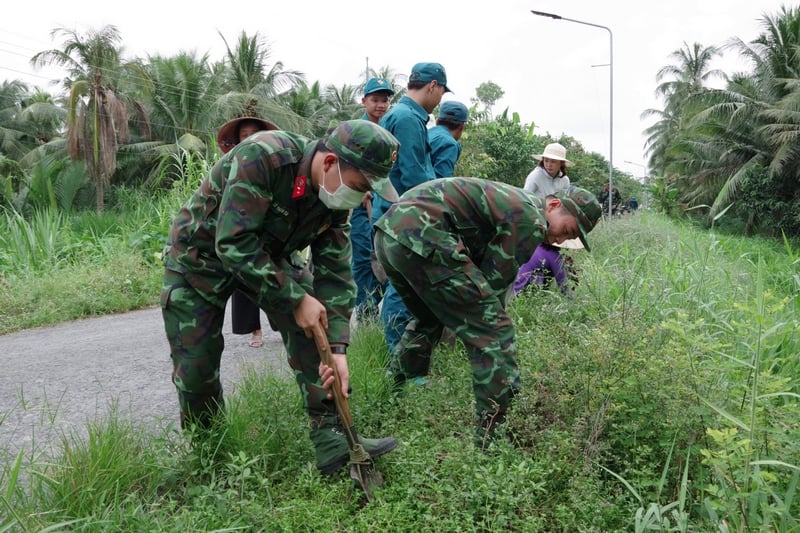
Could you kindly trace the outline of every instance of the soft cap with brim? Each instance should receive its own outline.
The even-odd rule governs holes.
[[[218,146],[223,153],[230,151],[239,141],[238,134],[241,123],[245,121],[253,121],[259,123],[261,130],[279,130],[280,128],[273,123],[263,119],[255,117],[240,117],[231,120],[222,125],[219,130],[217,136],[217,142]]]
[[[416,81],[426,83],[433,81],[437,81],[438,84],[444,87],[445,92],[452,92],[451,90],[447,85],[447,78],[445,69],[441,64],[432,62],[422,62],[416,64],[412,67],[412,71],[409,77],[409,81]]]
[[[579,226],[580,234],[580,239],[587,251],[591,251],[587,239],[587,235],[593,228],[602,215],[602,208],[594,195],[587,190],[576,187],[571,187],[568,192],[562,191],[554,195],[559,198],[568,211],[575,216]]]
[[[367,96],[374,93],[379,92],[385,92],[389,95],[394,95],[395,93],[390,82],[383,78],[371,78],[365,85],[363,96]]]
[[[546,158],[554,160],[563,161],[568,166],[572,166],[573,163],[566,158],[566,148],[562,145],[558,143],[551,143],[546,146],[544,152],[541,154],[537,154],[533,156],[536,160],[541,160],[542,158]]]
[[[468,109],[463,103],[452,100],[441,102],[440,106],[438,119],[459,123],[464,123],[468,121]]]
[[[399,142],[390,132],[378,125],[369,121],[356,119],[340,122],[325,138],[323,142],[326,147],[335,153],[343,160],[362,172],[369,182],[372,190],[389,202],[397,202],[399,197],[388,176],[391,169],[397,157]]]

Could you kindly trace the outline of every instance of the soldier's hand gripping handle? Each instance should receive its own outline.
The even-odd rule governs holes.
[[[293,311],[294,317],[297,325],[305,331],[306,336],[310,338],[314,335],[313,330],[315,327],[322,326],[323,332],[328,330],[328,325],[327,312],[325,306],[318,300],[307,293],[303,298],[300,303]]]
[[[320,355],[319,375],[322,382],[323,387],[329,390],[328,398],[333,400],[334,394],[333,388],[337,377],[340,383],[340,393],[342,398],[348,398],[349,380],[349,371],[345,354],[331,354],[326,334],[319,323],[317,326],[312,329],[315,342]]]

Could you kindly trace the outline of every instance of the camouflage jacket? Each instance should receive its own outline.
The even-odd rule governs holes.
[[[213,167],[173,222],[164,256],[165,267],[183,274],[189,283],[214,304],[223,306],[235,285],[256,296],[259,306],[264,310],[290,311],[296,307],[307,292],[292,278],[292,269],[303,268],[297,253],[309,246],[314,269],[314,294],[326,307],[330,324],[329,337],[331,342],[349,342],[349,319],[355,299],[355,285],[352,279],[348,211],[327,209],[312,187],[310,175],[311,160],[319,143],[284,131],[262,131],[238,144]]]
[[[547,223],[544,214],[544,202],[512,185],[475,178],[454,177],[438,179],[418,185],[408,191],[376,222],[375,227],[420,256],[427,257],[443,267],[438,275],[434,270],[429,273],[432,284],[446,279],[452,267],[452,261],[463,262],[470,260],[480,268],[493,291],[499,296],[515,281],[520,265],[529,260],[536,247],[544,239]]]

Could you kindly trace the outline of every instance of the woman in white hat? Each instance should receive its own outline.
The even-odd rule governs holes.
[[[566,158],[566,148],[558,143],[551,143],[546,146],[543,153],[534,156],[539,162],[536,168],[527,176],[524,186],[524,190],[540,198],[544,199],[561,191],[570,189],[570,179],[567,175],[566,170],[573,163]],[[554,247],[542,242],[537,248],[529,261],[520,268],[517,280],[514,285],[514,291],[519,292],[526,286],[534,281],[540,284],[545,284],[546,277],[532,277],[532,272],[536,269],[546,266],[542,263],[542,258],[547,258],[546,264],[564,293],[569,292],[567,262],[560,252],[560,246]],[[563,243],[570,248],[575,247],[574,241],[580,242],[577,238]],[[578,276],[572,275],[569,278],[576,282]]]
[[[544,152],[533,156],[540,162],[537,166],[527,177],[523,189],[541,198],[554,194],[560,191],[570,189],[570,180],[566,172],[567,167],[573,164],[566,157],[566,148],[557,142],[546,145]]]

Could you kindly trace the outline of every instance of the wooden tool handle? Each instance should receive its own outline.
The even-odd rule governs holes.
[[[338,370],[333,361],[326,335],[321,325],[317,324],[313,329],[314,340],[322,362],[333,369],[334,377],[334,384],[332,385],[334,400],[337,410],[342,420],[342,424],[347,428],[351,428],[354,426],[348,400],[342,393],[341,379],[339,375]]]

